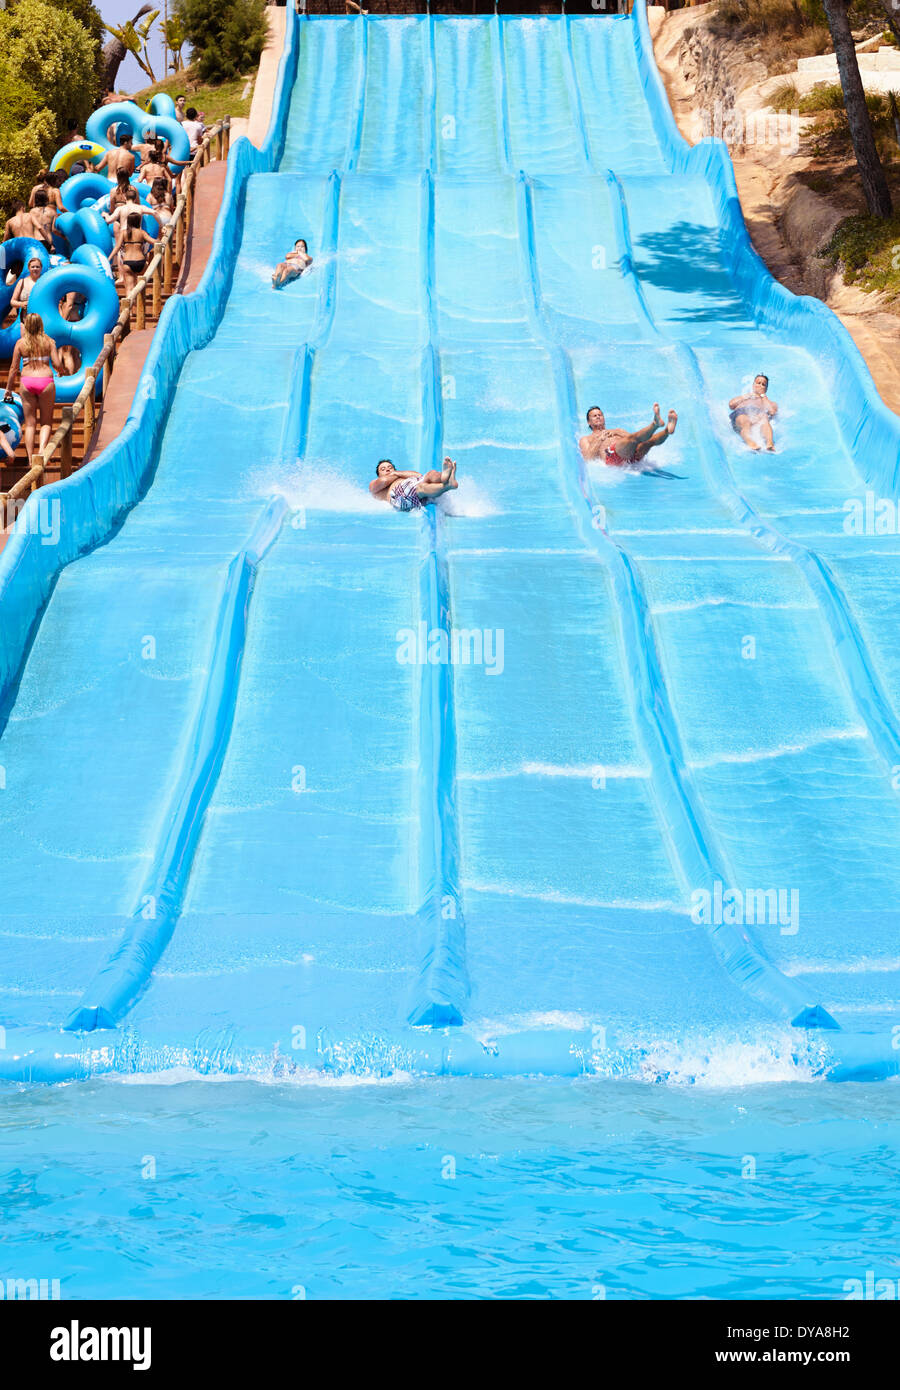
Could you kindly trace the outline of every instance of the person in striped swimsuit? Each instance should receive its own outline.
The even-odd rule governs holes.
[[[389,503],[396,510],[405,512],[420,509],[446,492],[457,488],[456,471],[457,465],[450,457],[445,457],[443,471],[431,470],[423,474],[413,471],[397,471],[390,460],[384,459],[378,463],[375,479],[369,483],[369,489],[373,496]]]

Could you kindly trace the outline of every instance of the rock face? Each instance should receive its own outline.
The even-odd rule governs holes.
[[[702,19],[685,25],[677,56],[678,63],[685,80],[693,88],[698,136],[743,128],[743,107],[738,98],[746,89],[766,80],[768,73],[763,63],[749,59],[745,46],[711,34]]]
[[[790,76],[772,77],[751,42],[720,38],[710,32],[707,20],[712,4],[667,12],[658,11],[651,23],[655,54],[679,129],[692,144],[705,135],[718,135],[729,143],[744,218],[756,249],[773,275],[797,294],[812,294],[826,302],[838,314],[863,354],[885,403],[900,414],[900,318],[881,296],[848,285],[819,254],[848,210],[811,189],[796,176],[813,163],[799,151],[799,140],[769,139],[774,112],[767,105],[767,95]],[[796,116],[791,127],[796,138],[810,122],[808,118]]]
[[[765,64],[754,56],[754,42],[733,40],[710,33],[707,22],[711,4],[669,13],[658,29],[655,51],[681,132],[692,142],[709,135],[725,139],[731,152],[745,217],[757,247],[775,275],[799,293],[811,293],[826,299],[833,270],[817,255],[847,212],[835,207],[796,177],[809,161],[799,153],[799,136],[808,120],[793,114],[777,113],[766,103],[766,96],[783,78],[772,78]]]

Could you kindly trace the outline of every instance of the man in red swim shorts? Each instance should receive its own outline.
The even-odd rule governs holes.
[[[652,447],[662,444],[674,432],[677,421],[677,414],[673,409],[668,412],[668,423],[664,424],[660,414],[658,403],[654,403],[652,424],[632,433],[620,428],[607,429],[603,411],[596,406],[589,409],[586,416],[590,433],[580,438],[579,447],[585,460],[590,461],[601,459],[610,466],[625,466],[640,463]]]

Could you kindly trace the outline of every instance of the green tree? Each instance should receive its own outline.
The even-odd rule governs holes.
[[[192,60],[201,81],[220,82],[245,74],[258,64],[267,33],[264,0],[174,0],[173,13],[180,21],[187,39],[192,46]]]
[[[84,123],[94,106],[97,94],[97,44],[80,21],[58,5],[42,0],[20,0],[12,7],[0,13],[0,204],[7,206],[13,197],[22,195],[42,164],[49,160],[66,135],[69,120]]]
[[[100,12],[90,0],[55,0],[55,8],[65,11],[78,21],[87,32],[92,41],[97,45],[98,54],[103,42],[104,24]]]

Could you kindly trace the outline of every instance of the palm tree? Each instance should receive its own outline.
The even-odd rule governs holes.
[[[119,66],[128,52],[132,53],[152,82],[156,80],[149,57],[148,46],[149,32],[160,11],[149,4],[144,4],[131,20],[120,26],[104,25],[112,37],[103,48],[103,86],[109,90],[114,90]],[[143,16],[149,16],[140,23]]]
[[[183,68],[182,50],[186,40],[186,35],[181,20],[175,17],[165,21],[163,27],[165,42],[171,53],[171,61],[170,66],[173,72],[178,73]]]
[[[871,215],[886,218],[892,214],[892,200],[876,145],[851,31],[848,12],[850,0],[823,0],[836,55],[851,138],[867,204]]]

